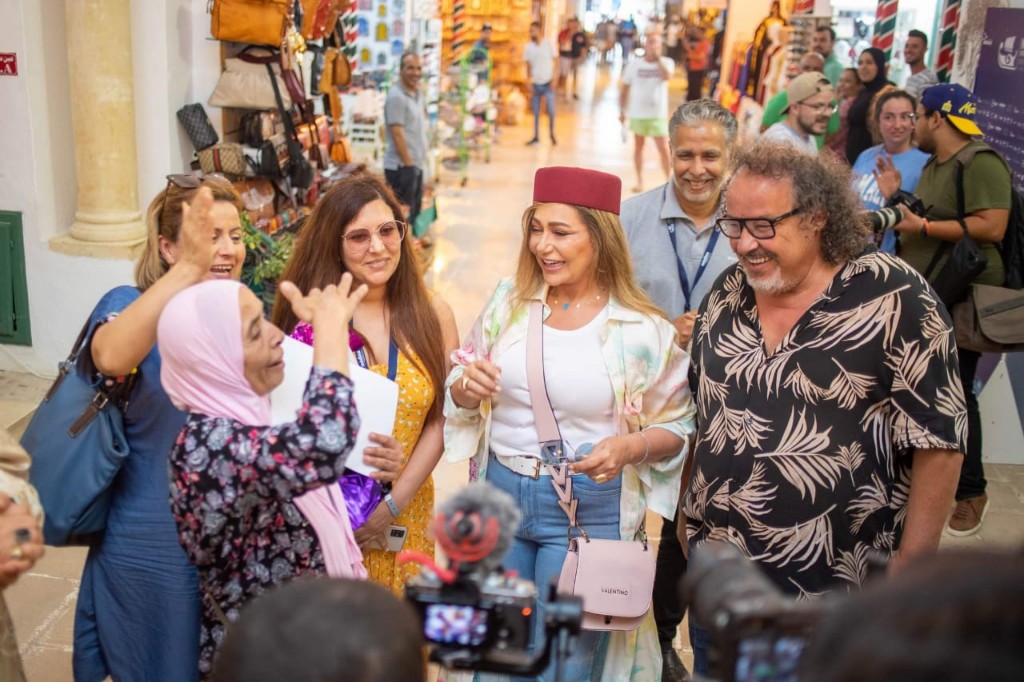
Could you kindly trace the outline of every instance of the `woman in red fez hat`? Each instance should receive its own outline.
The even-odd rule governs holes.
[[[523,237],[516,276],[502,280],[461,348],[453,356],[455,365],[445,385],[445,450],[450,462],[471,459],[471,474],[512,494],[525,514],[504,565],[542,588],[559,575],[565,556],[569,519],[558,503],[562,465],[571,476],[577,523],[591,538],[632,540],[641,529],[647,508],[669,519],[675,515],[680,477],[696,414],[687,383],[689,356],[675,344],[675,329],[635,283],[627,243],[618,217],[622,182],[615,176],[587,169],[556,167],[536,171],[533,203],[523,215]],[[636,631],[583,631],[567,664],[565,679],[660,680],[662,656],[650,611]],[[537,427],[532,396],[547,395],[556,423],[544,428],[545,409],[539,408]],[[533,372],[534,391],[527,380],[527,356],[542,357],[543,372]],[[543,603],[534,623],[534,647],[543,644]],[[531,314],[544,322],[529,332]],[[553,664],[540,679],[551,680]],[[556,447],[539,445],[554,438]]]

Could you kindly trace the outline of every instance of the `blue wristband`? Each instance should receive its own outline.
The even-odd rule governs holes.
[[[392,516],[395,518],[400,515],[401,511],[390,493],[389,493],[384,496],[383,501],[387,506]]]

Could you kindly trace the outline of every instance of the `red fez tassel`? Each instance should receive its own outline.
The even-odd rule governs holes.
[[[620,214],[621,178],[610,174],[585,168],[555,166],[538,169],[535,174],[533,203],[559,203],[601,210],[616,214]]]

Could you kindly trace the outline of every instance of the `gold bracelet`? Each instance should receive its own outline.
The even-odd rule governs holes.
[[[645,451],[640,461],[635,464],[642,464],[646,462],[649,456],[650,452],[650,448],[648,438],[642,429],[637,432],[641,437],[645,444]]]

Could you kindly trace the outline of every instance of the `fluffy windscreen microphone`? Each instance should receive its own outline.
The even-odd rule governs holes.
[[[512,539],[521,519],[521,514],[511,496],[484,482],[477,482],[466,487],[443,504],[435,518],[432,526],[437,540],[454,568],[461,573],[479,572],[487,574],[498,570],[504,557],[511,545]]]

